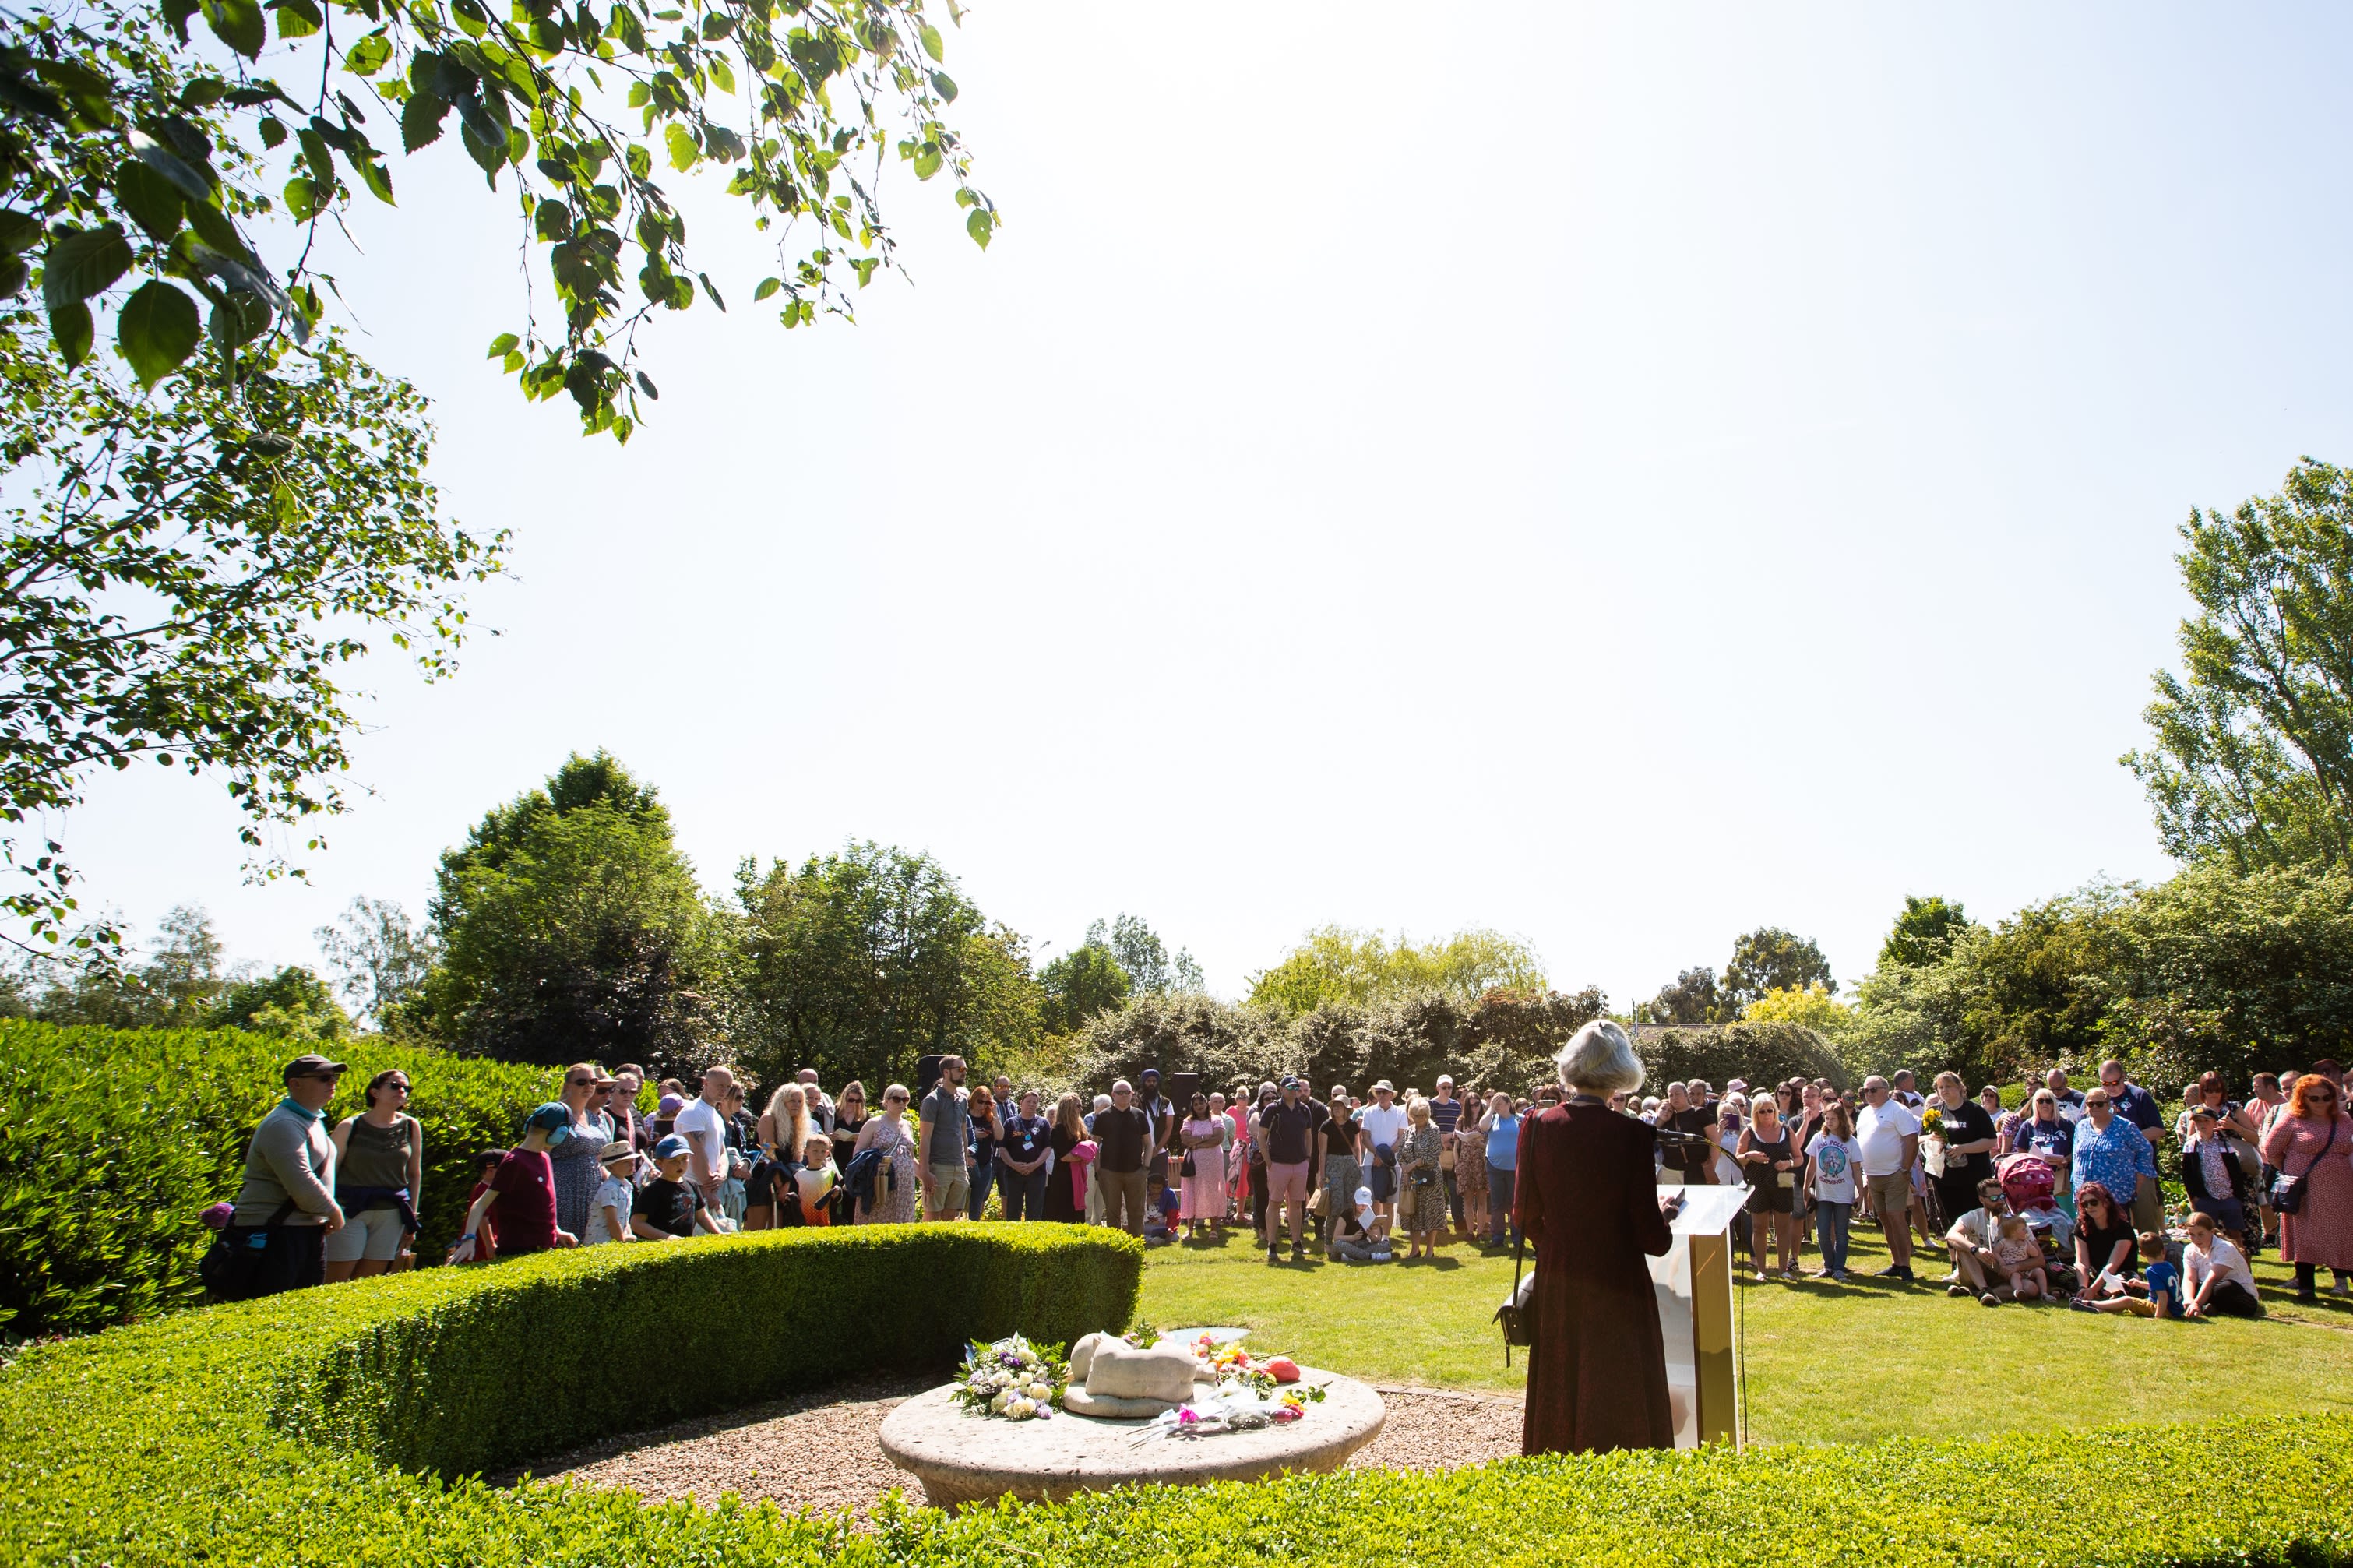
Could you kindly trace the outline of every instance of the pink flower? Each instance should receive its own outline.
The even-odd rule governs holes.
[[[1189,1407],[1180,1407],[1177,1412],[1177,1421],[1180,1425],[1196,1424],[1201,1419],[1198,1413]]]

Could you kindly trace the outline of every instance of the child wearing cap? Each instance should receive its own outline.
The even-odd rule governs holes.
[[[663,1241],[691,1236],[699,1229],[710,1234],[724,1234],[727,1223],[713,1214],[702,1192],[691,1183],[683,1181],[689,1162],[690,1145],[685,1136],[673,1133],[659,1141],[651,1153],[659,1174],[638,1194],[637,1210],[629,1221],[632,1233],[641,1240]]]
[[[470,1207],[461,1234],[448,1261],[464,1263],[475,1256],[484,1219],[494,1218],[498,1247],[509,1256],[578,1245],[577,1237],[557,1225],[553,1169],[546,1151],[571,1137],[571,1110],[560,1101],[539,1106],[526,1120],[522,1141],[503,1157],[483,1190]]]
[[[582,1237],[582,1245],[623,1242],[633,1239],[629,1224],[635,1191],[631,1181],[637,1155],[631,1143],[617,1140],[607,1143],[599,1155],[605,1175],[593,1197],[588,1223]]]

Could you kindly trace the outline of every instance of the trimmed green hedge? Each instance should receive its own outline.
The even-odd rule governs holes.
[[[828,1562],[852,1568],[1037,1568],[1040,1563],[1196,1568],[1204,1562],[1348,1563],[1515,1568],[1573,1563],[1630,1568],[1838,1561],[1866,1568],[2066,1563],[2313,1568],[2353,1560],[2353,1418],[2336,1416],[2071,1433],[2053,1438],[1511,1460],[1445,1474],[1360,1471],[1140,1499],[1133,1492],[960,1515],[886,1506],[871,1534],[765,1506],[641,1505],[634,1495],[540,1483],[503,1491],[421,1467],[521,1460],[606,1426],[634,1427],[830,1380],[871,1352],[903,1367],[932,1362],[957,1339],[1020,1328],[1047,1339],[1126,1322],[1140,1278],[1141,1247],[1105,1231],[1038,1225],[775,1233],[666,1247],[615,1247],[379,1279],[199,1312],[31,1349],[0,1376],[0,1563],[178,1568],[191,1562],[417,1568],[758,1568]],[[2214,1494],[2211,1477],[2252,1474],[2263,1484]]]
[[[206,1204],[237,1195],[248,1134],[282,1096],[281,1068],[305,1047],[280,1038],[237,1031],[120,1031],[0,1021],[0,1330],[16,1336],[88,1331],[197,1303],[196,1265],[211,1237],[198,1217]],[[556,1094],[556,1069],[509,1065],[369,1037],[343,1043],[350,1071],[330,1115],[338,1120],[363,1108],[365,1081],[384,1068],[403,1068],[414,1084],[411,1108],[424,1128],[427,1160],[419,1256],[438,1255],[460,1222],[476,1150],[512,1144],[528,1110]]]
[[[789,1231],[660,1245],[617,1245],[353,1282],[28,1347],[0,1378],[0,1563],[581,1563],[819,1561],[840,1533],[834,1522],[638,1506],[633,1499],[537,1485],[509,1492],[441,1476],[530,1461],[591,1437],[754,1402],[878,1367],[945,1368],[966,1340],[1021,1331],[1052,1341],[1129,1322],[1141,1280],[1142,1244],[1103,1229],[1042,1224]]]

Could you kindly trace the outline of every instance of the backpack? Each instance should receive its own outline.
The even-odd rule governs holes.
[[[209,1303],[246,1300],[255,1297],[254,1277],[273,1237],[298,1205],[290,1197],[280,1203],[262,1227],[254,1228],[227,1225],[218,1232],[198,1263],[198,1277]]]

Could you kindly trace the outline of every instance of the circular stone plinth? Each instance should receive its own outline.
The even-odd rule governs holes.
[[[1133,1446],[1130,1441],[1148,1422],[1101,1420],[1060,1412],[1049,1420],[1015,1422],[967,1414],[953,1402],[953,1384],[928,1391],[902,1404],[881,1423],[880,1444],[892,1463],[922,1479],[927,1502],[947,1510],[1008,1494],[1027,1500],[1064,1499],[1077,1493],[1134,1484],[1197,1485],[1225,1479],[1257,1480],[1282,1473],[1332,1472],[1379,1432],[1386,1415],[1380,1395],[1363,1383],[1311,1368],[1302,1368],[1303,1380],[1325,1388],[1324,1401],[1308,1405],[1301,1421],[1198,1438],[1166,1437]]]

